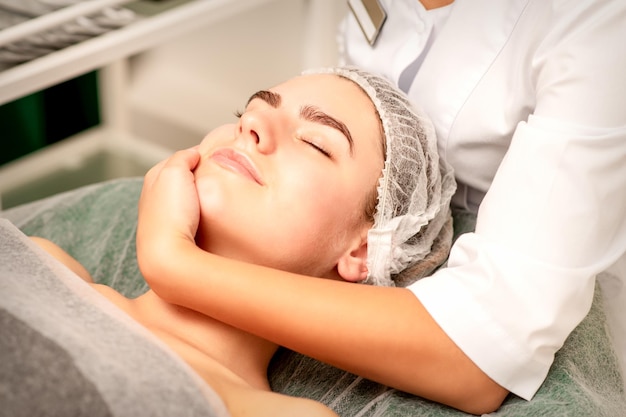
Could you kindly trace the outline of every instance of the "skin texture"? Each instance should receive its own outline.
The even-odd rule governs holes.
[[[170,243],[188,243],[188,255],[212,253],[238,262],[253,263],[296,273],[339,280],[360,281],[366,277],[366,237],[372,221],[365,215],[365,208],[381,173],[383,162],[380,126],[373,106],[365,94],[353,83],[332,74],[297,78],[252,96],[238,122],[215,129],[194,149],[179,152],[156,166],[146,175],[140,204],[139,221],[143,230],[165,229],[167,238],[151,242],[152,233],[138,233],[137,245],[142,248],[142,262],[155,263],[167,252]],[[267,367],[278,346],[273,342],[187,307],[171,303],[152,290],[134,299],[128,299],[109,287],[95,283],[86,269],[54,243],[34,237],[34,241],[63,263],[118,307],[155,334],[192,367],[220,396],[233,416],[336,416],[334,412],[316,402],[271,392],[267,378]],[[180,263],[173,276],[170,269],[163,270],[163,279],[176,286],[176,276],[193,272]],[[334,94],[340,94],[346,101],[333,100]],[[185,196],[183,205],[177,198]]]
[[[363,280],[367,270],[363,264],[358,265],[358,270],[352,272],[348,252],[362,248],[371,223],[364,221],[363,214],[366,197],[374,190],[382,168],[382,153],[380,131],[373,106],[359,88],[350,81],[329,75],[312,75],[291,80],[271,90],[254,95],[237,125],[226,125],[211,132],[197,148],[201,158],[193,172],[200,211],[196,242],[204,249],[230,258],[313,276],[337,278],[336,265],[347,266],[338,274],[346,280]],[[253,165],[254,179],[241,174],[220,156],[233,148]],[[338,86],[337,95],[350,94],[362,100],[350,102],[335,100],[330,86]],[[369,120],[363,121],[362,114],[371,114]]]

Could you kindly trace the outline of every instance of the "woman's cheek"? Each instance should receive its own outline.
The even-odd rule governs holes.
[[[235,124],[229,124],[227,125],[223,125],[216,128],[209,132],[202,140],[199,147],[199,151],[203,156],[210,152],[210,150],[214,149],[219,146],[223,146],[234,141],[235,137]]]

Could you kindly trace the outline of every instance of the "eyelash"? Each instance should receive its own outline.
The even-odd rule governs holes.
[[[314,142],[304,137],[298,136],[295,138],[307,144],[320,153],[330,159],[332,159],[333,155],[328,151]],[[235,109],[234,114],[237,118],[241,118],[243,114],[240,110],[236,110]]]
[[[307,144],[322,154],[330,159],[332,159],[333,155],[328,151],[324,148],[316,143],[304,137],[297,136],[296,138],[301,141]]]

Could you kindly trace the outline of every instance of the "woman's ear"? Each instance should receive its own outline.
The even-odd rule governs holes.
[[[362,234],[360,239],[356,240],[353,246],[347,251],[343,255],[339,260],[337,267],[337,271],[342,279],[349,282],[360,282],[365,280],[368,276],[367,259],[367,232],[364,235]]]

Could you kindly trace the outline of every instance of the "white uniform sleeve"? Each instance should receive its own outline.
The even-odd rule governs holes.
[[[470,358],[498,383],[523,398],[530,399],[544,380],[556,352],[569,334],[588,312],[593,296],[595,275],[615,262],[626,251],[626,129],[616,129],[599,136],[579,136],[551,131],[534,117],[519,126],[510,149],[481,208],[476,232],[460,237],[452,251],[448,268],[416,283],[411,288],[434,318]]]
[[[537,102],[533,116],[518,125],[507,153],[480,208],[476,231],[462,236],[453,247],[448,267],[416,283],[410,288],[451,338],[484,372],[510,391],[526,399],[531,399],[547,375],[555,354],[570,333],[589,311],[594,289],[595,276],[622,257],[626,251],[626,74],[626,56],[623,52],[624,8],[613,2],[617,9],[596,13],[596,19],[576,27],[576,19],[562,19],[545,41],[546,48],[537,52],[535,64],[540,67],[536,81]]]

